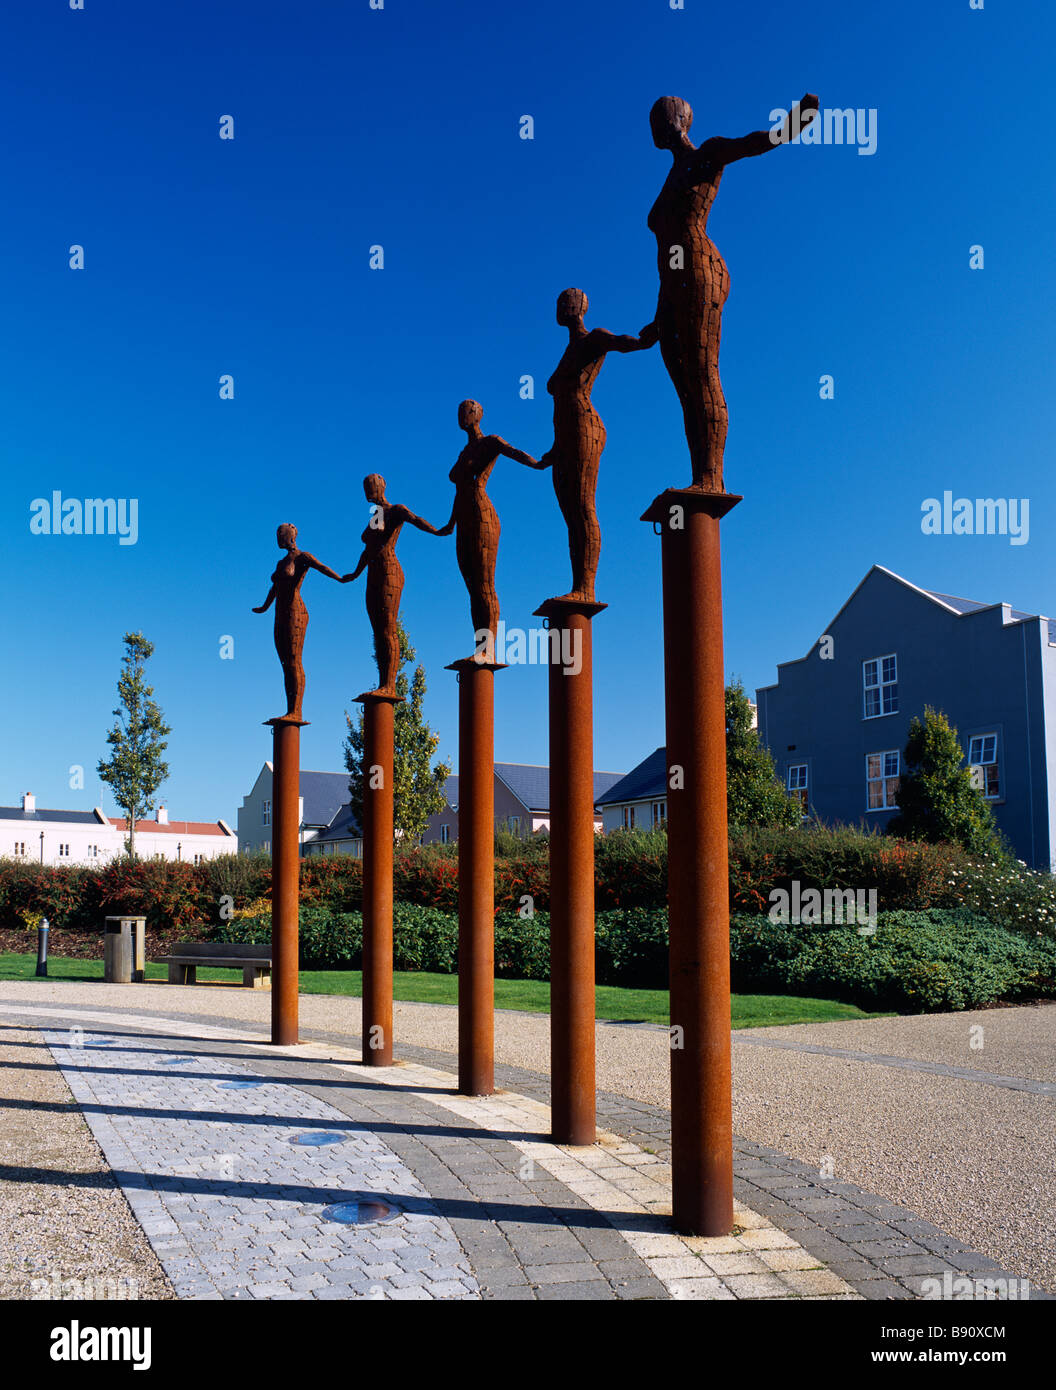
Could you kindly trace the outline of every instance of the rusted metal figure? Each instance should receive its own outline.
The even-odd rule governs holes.
[[[729,274],[722,256],[706,234],[707,220],[725,167],[736,160],[765,153],[790,139],[791,116],[782,131],[759,130],[739,138],[713,137],[696,148],[687,137],[694,117],[688,102],[676,97],[663,97],[652,106],[650,120],[654,145],[671,152],[674,164],[649,214],[648,225],[656,236],[660,287],[655,322],[664,361],[680,400],[692,463],[693,489],[723,493],[723,457],[729,418],[719,375],[721,316],[729,288]],[[812,121],[818,108],[817,96],[807,93],[798,104],[799,127]]]
[[[551,466],[554,490],[567,527],[572,571],[572,590],[564,598],[595,601],[595,579],[600,556],[601,538],[595,503],[599,466],[606,439],[605,426],[592,404],[591,391],[608,352],[634,352],[652,347],[657,341],[656,325],[650,324],[638,336],[614,334],[603,329],[586,330],[584,319],[589,303],[584,291],[569,287],[557,299],[557,322],[569,332],[569,343],[546,386],[553,399],[554,444],[536,466],[542,469]]]
[[[308,612],[299,592],[306,574],[313,569],[341,583],[347,582],[351,576],[340,576],[309,553],[297,549],[297,528],[290,523],[282,523],[277,530],[278,547],[287,552],[286,558],[280,560],[271,578],[271,586],[263,605],[253,608],[254,613],[264,613],[275,601],[274,641],[283,671],[287,703],[286,718],[301,719],[305,679],[302,657],[308,621]]]
[[[477,655],[491,662],[494,658],[494,644],[500,609],[495,584],[496,561],[501,528],[497,513],[487,494],[487,481],[500,455],[530,467],[541,466],[534,457],[515,448],[499,435],[484,435],[481,430],[482,406],[474,400],[465,400],[458,406],[458,422],[469,438],[449,474],[456,490],[450,519],[439,534],[446,535],[455,532],[458,565],[469,594]]]
[[[446,534],[402,504],[388,502],[385,496],[385,481],[379,474],[369,474],[363,482],[365,496],[372,505],[371,519],[362,535],[364,550],[354,571],[342,577],[342,582],[352,581],[367,570],[366,605],[373,631],[375,651],[379,674],[379,684],[374,694],[394,696],[399,664],[398,615],[405,575],[396,555],[396,544],[403,525],[409,524],[431,535]]]

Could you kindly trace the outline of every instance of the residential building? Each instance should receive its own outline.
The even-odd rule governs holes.
[[[1056,854],[1056,623],[1001,602],[985,603],[922,588],[875,564],[806,656],[778,665],[778,682],[757,691],[759,734],[774,758],[778,776],[810,815],[828,823],[861,823],[884,830],[896,812],[904,751],[911,721],[929,705],[943,712],[956,729],[974,780],[993,807],[997,824],[1026,864],[1050,870]]]
[[[302,849],[329,828],[348,799],[348,772],[323,772],[306,770],[300,772],[299,831]],[[273,764],[266,761],[237,813],[238,840],[243,852],[271,852],[273,812]]]
[[[79,863],[98,866],[124,854],[129,825],[125,818],[109,817],[99,808],[88,811],[37,809],[34,794],[24,793],[19,807],[0,807],[0,856],[47,864]],[[197,822],[170,820],[166,808],[158,807],[155,819],[136,821],[136,853],[139,858],[160,858],[197,864],[204,859],[237,852],[237,837],[224,820]]]
[[[599,797],[597,804],[604,834],[619,829],[646,829],[665,825],[667,818],[667,803],[668,781],[665,749],[662,745]]]
[[[549,830],[550,822],[549,767],[511,763],[494,763],[494,812],[496,829],[527,836],[541,830]],[[458,838],[458,775],[451,775],[444,786],[445,805],[442,811],[429,818],[422,843],[446,843]],[[594,791],[596,803],[624,774],[594,771]],[[602,821],[600,815],[595,820],[595,828],[601,831]]]

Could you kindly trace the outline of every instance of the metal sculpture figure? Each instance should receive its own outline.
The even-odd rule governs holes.
[[[501,528],[497,513],[487,494],[487,481],[500,455],[535,469],[541,466],[534,457],[515,448],[499,435],[484,435],[481,430],[482,406],[474,400],[465,400],[458,406],[458,422],[469,438],[448,475],[456,490],[450,519],[439,534],[456,534],[456,551],[459,568],[469,594],[476,649],[474,655],[481,660],[493,660],[495,638],[500,610],[495,584],[496,561]]]
[[[305,678],[302,657],[308,621],[308,612],[299,592],[306,574],[313,569],[341,583],[347,582],[349,576],[342,577],[310,554],[297,548],[297,528],[290,523],[283,523],[277,529],[277,544],[288,553],[278,564],[271,578],[271,586],[263,604],[251,611],[263,614],[275,601],[274,638],[283,673],[288,708],[284,717],[301,721]]]
[[[371,518],[361,537],[364,549],[355,570],[342,578],[342,582],[354,581],[366,569],[366,605],[373,632],[380,683],[373,694],[393,696],[399,664],[398,613],[405,575],[396,555],[396,544],[403,525],[409,524],[431,535],[445,534],[403,505],[389,502],[385,496],[385,481],[379,474],[369,474],[363,481],[364,494],[372,506]]]
[[[608,351],[627,353],[650,348],[657,342],[656,324],[649,324],[638,336],[614,334],[603,329],[586,330],[584,319],[589,305],[585,292],[571,287],[558,296],[556,315],[558,324],[568,329],[569,343],[546,386],[553,399],[554,444],[536,466],[542,469],[551,466],[554,490],[567,527],[572,573],[572,591],[563,598],[595,602],[595,580],[600,557],[601,537],[595,502],[600,459],[606,440],[605,426],[592,404],[591,393]]]
[[[759,130],[739,138],[713,137],[696,148],[687,137],[694,116],[688,103],[677,97],[663,97],[654,104],[649,117],[655,146],[671,151],[674,163],[647,220],[656,237],[660,288],[655,320],[662,356],[681,403],[692,464],[694,490],[723,493],[723,457],[729,418],[719,375],[721,316],[730,285],[726,263],[706,233],[707,219],[726,165],[740,159],[763,154],[786,142],[817,115],[818,98],[808,92],[794,108],[781,130]]]

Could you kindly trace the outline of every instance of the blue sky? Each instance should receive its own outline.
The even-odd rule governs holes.
[[[828,106],[877,110],[877,149],[785,147],[727,170],[709,228],[731,271],[721,362],[730,415],[726,484],[746,499],[724,524],[727,669],[751,687],[773,681],[776,663],[802,655],[874,561],[924,586],[1056,615],[1056,578],[1051,551],[1054,327],[1053,174],[1048,103],[1056,18],[1039,0],[928,3],[723,6],[662,0],[538,0],[528,7],[418,0],[313,0],[309,3],[87,0],[83,12],[22,0],[6,9],[0,358],[5,394],[0,502],[7,537],[0,805],[31,789],[44,806],[113,808],[94,773],[111,719],[123,632],[141,628],[158,648],[149,670],[172,731],[165,799],[174,817],[231,819],[271,747],[264,720],[284,707],[269,618],[250,613],[267,592],[277,522],[294,521],[303,547],[340,571],[353,569],[366,516],[361,477],[378,470],[398,499],[440,525],[449,515],[459,400],[481,400],[485,427],[538,456],[552,441],[546,381],[565,344],[553,318],[556,293],[575,284],[591,297],[589,325],[634,332],[653,317],[656,250],[645,219],[670,163],[649,140],[648,107],[663,93],[692,102],[695,140],[757,129],[809,88]],[[597,594],[611,606],[595,622],[596,767],[624,772],[663,741],[658,541],[638,517],[659,490],[689,481],[680,412],[657,351],[607,361],[593,395],[609,432],[598,495],[604,547]],[[337,770],[350,698],[374,681],[363,589],[309,576],[303,766]],[[428,713],[448,757],[456,754],[456,685],[444,666],[471,645],[468,605],[451,543],[408,531],[401,539],[405,623],[429,674]],[[568,588],[566,538],[548,477],[500,460],[489,488],[504,523],[497,581],[507,623],[527,627],[537,603]],[[496,678],[496,757],[547,762],[545,670],[519,666]],[[921,535],[921,502],[943,493],[1030,498],[1030,538]],[[30,535],[30,501],[62,494],[139,499],[139,539]],[[985,246],[985,270],[969,270],[971,245]],[[220,116],[234,116],[235,140],[218,139]],[[368,268],[372,244],[385,246],[385,270]],[[83,792],[67,785],[74,764],[88,771]],[[85,246],[85,269],[68,268],[72,244]],[[218,398],[223,373],[235,377],[235,399]],[[835,399],[818,398],[823,373],[835,377]],[[519,398],[522,375],[535,377],[535,400]],[[534,117],[534,140],[518,138],[523,114]],[[222,636],[234,637],[235,660],[220,660]]]

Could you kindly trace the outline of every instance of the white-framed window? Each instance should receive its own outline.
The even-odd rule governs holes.
[[[440,839],[441,843],[446,844],[450,842],[450,827],[448,823],[444,823],[440,825]]]
[[[99,853],[98,845],[89,845],[87,848],[87,858],[97,858]]]
[[[790,765],[787,771],[787,789],[791,798],[799,803],[802,814],[805,818],[808,814],[809,793],[808,780],[808,764]]]
[[[60,843],[58,847],[58,853],[59,857],[70,857],[70,847],[68,843]]]
[[[863,718],[872,718],[897,713],[899,708],[898,691],[897,658],[896,653],[863,661]]]
[[[271,850],[271,844],[270,840],[265,840],[262,845],[263,851],[270,854]]]
[[[973,785],[988,799],[997,799],[1001,796],[1000,785],[1000,771],[998,757],[996,732],[970,737],[968,762],[972,770]]]
[[[14,842],[14,853],[15,857],[21,857],[25,856],[25,842]]]
[[[193,862],[195,867],[199,866],[203,862],[203,857],[201,853],[196,853],[193,857]]]
[[[636,808],[633,806],[625,806],[622,810],[622,827],[626,830],[631,830],[635,828],[636,824]]]
[[[655,828],[666,824],[667,812],[667,805],[666,800],[652,802],[652,823]]]
[[[867,768],[867,810],[872,811],[896,808],[900,773],[900,753],[897,749],[881,752],[868,754],[866,758]]]
[[[272,805],[271,800],[262,800],[262,825],[271,825],[271,813]]]

